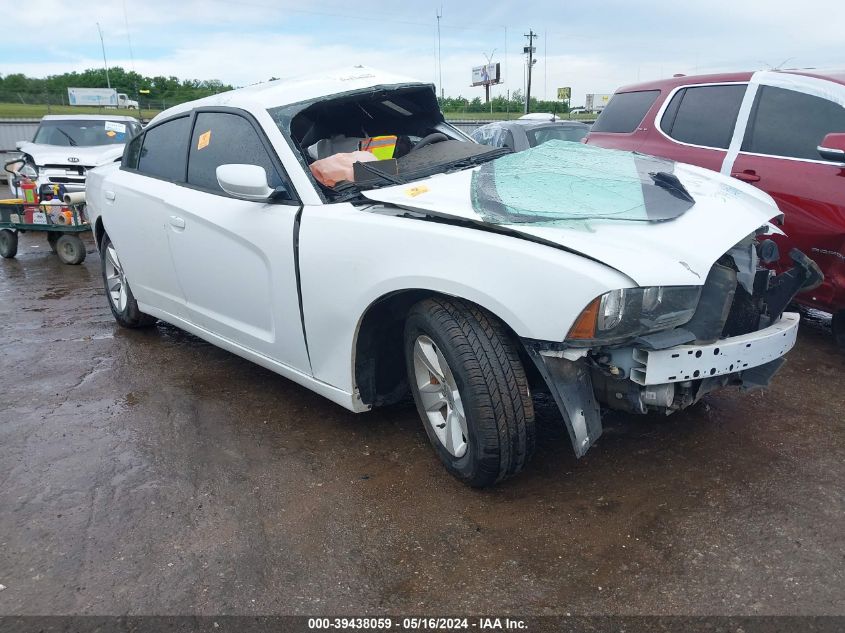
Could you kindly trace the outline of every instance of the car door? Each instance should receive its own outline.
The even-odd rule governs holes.
[[[191,121],[189,116],[181,116],[156,124],[134,139],[129,145],[119,170],[112,170],[104,182],[102,204],[106,208],[118,205],[119,212],[104,212],[104,226],[115,247],[137,301],[144,306],[151,306],[179,319],[186,319],[185,299],[180,288],[167,240],[168,218],[174,213],[173,198],[182,188],[186,165],[185,161]]]
[[[804,92],[771,85],[759,85],[740,150],[728,171],[733,176],[760,187],[774,198],[785,217],[783,228],[787,235],[775,237],[784,256],[790,248],[797,247],[816,261],[825,273],[825,282],[803,300],[831,312],[845,308],[845,170],[841,165],[822,159],[817,149],[825,135],[832,132],[845,132],[845,88],[831,84],[830,92],[840,91],[840,102]],[[778,266],[785,269],[791,265],[789,258],[782,256]]]
[[[185,295],[190,320],[198,326],[251,351],[310,374],[300,313],[294,241],[300,208],[279,160],[258,124],[245,111],[226,109],[195,111],[189,151],[186,183],[174,197],[174,211],[168,219],[169,244],[179,280]],[[259,202],[239,199],[224,192],[217,182],[216,168],[224,164],[249,164],[263,166],[271,187],[286,192],[278,200]]]
[[[747,89],[747,83],[727,83],[687,86],[679,87],[672,92],[656,117],[655,126],[649,131],[645,141],[638,147],[638,151],[696,165],[717,171],[721,168],[732,138],[741,104]]]

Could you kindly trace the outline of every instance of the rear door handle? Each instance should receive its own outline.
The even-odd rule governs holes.
[[[170,224],[175,228],[181,230],[185,228],[185,221],[183,218],[176,216],[170,216]]]
[[[104,196],[106,200],[110,201],[114,201],[116,197],[115,193],[112,191],[105,190],[107,191],[104,191]]]
[[[739,180],[750,183],[757,182],[761,180],[760,176],[756,174],[753,170],[746,170],[742,172],[737,172],[731,173],[731,176]]]

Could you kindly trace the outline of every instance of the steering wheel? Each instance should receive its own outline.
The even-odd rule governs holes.
[[[439,132],[435,132],[424,137],[414,145],[410,151],[414,152],[422,148],[431,144],[445,141],[449,140],[449,137],[443,133]]]

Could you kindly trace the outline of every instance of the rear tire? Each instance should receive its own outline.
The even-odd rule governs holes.
[[[8,229],[2,229],[0,232],[0,255],[4,258],[13,258],[16,256],[18,248],[18,236],[16,232]]]
[[[534,411],[527,378],[517,350],[517,344],[501,322],[483,309],[458,299],[432,298],[420,302],[412,308],[406,321],[404,343],[407,370],[412,393],[429,439],[442,463],[453,476],[473,487],[489,486],[521,471],[533,453],[535,442]]]
[[[115,319],[121,326],[129,328],[137,328],[148,327],[156,323],[155,318],[140,311],[123,270],[115,248],[107,234],[102,239],[100,250],[102,273],[106,295],[112,313]]]
[[[56,252],[60,260],[64,263],[70,265],[76,265],[80,264],[85,260],[86,254],[86,250],[83,242],[77,235],[61,235],[56,242]]]
[[[832,331],[837,344],[842,350],[845,350],[845,310],[841,310],[833,314],[832,323]]]

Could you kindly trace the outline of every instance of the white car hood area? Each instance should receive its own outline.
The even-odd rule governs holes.
[[[67,165],[92,167],[112,162],[123,155],[124,145],[120,144],[89,146],[70,146],[48,145],[27,142],[20,145],[18,150],[32,157],[36,165],[40,166],[49,165]]]
[[[768,195],[737,181],[697,167],[643,155],[561,141],[551,141],[536,148],[499,158],[472,169],[434,176],[406,184],[364,191],[363,195],[372,200],[435,216],[491,225],[564,248],[607,264],[631,278],[637,285],[702,285],[713,263],[739,241],[781,213]]]

